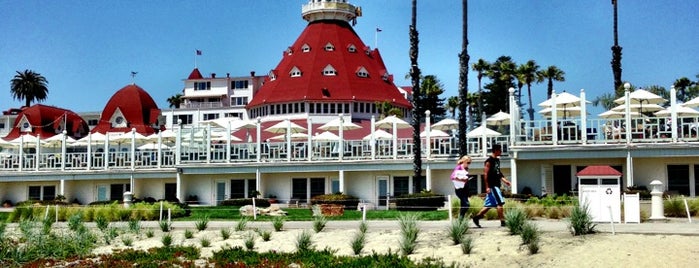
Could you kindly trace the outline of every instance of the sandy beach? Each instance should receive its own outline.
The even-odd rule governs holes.
[[[463,254],[459,245],[453,245],[446,231],[447,221],[439,222],[420,222],[420,231],[416,252],[408,257],[416,261],[429,257],[443,260],[447,264],[454,263],[461,267],[654,267],[662,266],[679,267],[695,267],[699,261],[699,238],[696,231],[692,234],[661,234],[651,226],[647,234],[631,233],[618,233],[614,235],[606,231],[584,236],[572,236],[563,222],[535,221],[542,231],[539,253],[531,255],[526,247],[522,246],[520,236],[510,236],[506,228],[496,227],[496,222],[486,223],[482,229],[472,228],[468,233],[474,240],[473,252],[469,255]],[[294,252],[296,239],[305,229],[312,234],[313,246],[317,249],[329,248],[335,250],[337,255],[353,255],[350,242],[357,231],[358,222],[329,223],[325,230],[315,234],[310,223],[288,223],[283,231],[274,233],[270,222],[257,222],[249,225],[246,231],[234,231],[235,222],[220,222],[203,231],[196,231],[193,223],[181,223],[170,232],[173,238],[173,244],[201,246],[201,237],[211,241],[211,245],[201,249],[202,258],[208,258],[216,251],[229,247],[244,246],[245,236],[256,229],[272,231],[271,241],[264,241],[256,234],[255,250],[259,252],[275,251],[286,252]],[[377,222],[369,222],[365,246],[361,254],[399,252],[400,231],[393,223]],[[136,234],[127,233],[122,235],[133,236],[134,240],[132,248],[143,249],[162,246],[161,238],[164,233],[154,226],[150,226],[155,235],[147,239],[143,232]],[[93,252],[97,254],[107,254],[116,249],[126,248],[118,237],[113,244],[96,248]],[[223,241],[220,232],[221,228],[231,229],[231,236]],[[185,240],[184,233],[185,229],[193,230],[195,237]],[[687,226],[691,233],[692,228],[699,227],[696,223]],[[646,228],[642,224],[632,228]]]

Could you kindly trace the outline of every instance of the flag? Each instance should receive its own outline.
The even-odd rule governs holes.
[[[381,29],[377,27],[376,30],[376,32],[382,32],[382,30]]]
[[[196,50],[196,55],[202,55],[202,51],[200,50]]]

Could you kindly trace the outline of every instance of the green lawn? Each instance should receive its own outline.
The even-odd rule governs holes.
[[[191,207],[191,216],[175,219],[181,221],[192,221],[207,216],[211,220],[236,220],[240,218],[239,207],[226,206],[226,207],[219,206],[215,207]],[[368,210],[366,216],[367,220],[395,220],[400,214],[409,213],[417,213],[420,220],[444,220],[448,218],[448,211],[425,211],[415,212],[392,210]],[[309,208],[285,208],[284,211],[289,212],[285,219],[291,221],[313,221],[312,212]],[[355,210],[345,210],[343,216],[329,217],[329,219],[336,220],[362,220],[362,212]],[[271,221],[272,216],[258,216],[256,220],[263,221]]]

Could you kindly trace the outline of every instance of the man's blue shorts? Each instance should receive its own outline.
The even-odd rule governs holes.
[[[485,200],[484,206],[487,207],[491,207],[491,208],[504,205],[505,201],[499,188],[500,187],[491,187],[490,193],[487,194]]]

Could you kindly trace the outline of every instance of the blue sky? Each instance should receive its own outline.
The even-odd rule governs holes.
[[[301,7],[307,0],[205,1],[104,1],[0,0],[0,81],[0,110],[17,107],[24,103],[12,99],[9,82],[18,70],[31,69],[44,75],[49,80],[49,95],[44,104],[67,108],[77,112],[100,111],[114,92],[132,82],[131,71],[139,72],[134,81],[149,92],[161,108],[167,108],[166,98],[182,91],[183,81],[194,67],[195,49],[203,50],[197,60],[198,68],[205,74],[244,76],[253,71],[263,75],[277,65],[284,49],[294,42],[307,24],[301,17]],[[553,84],[557,92],[565,90],[577,94],[584,87],[589,100],[612,90],[613,78],[610,64],[612,40],[612,6],[610,0],[585,1],[573,0],[478,0],[469,2],[469,46],[470,64],[481,58],[491,62],[503,55],[511,56],[517,64],[533,59],[543,68],[554,64],[565,72],[566,81]],[[623,79],[637,86],[661,85],[667,88],[678,78],[685,77],[696,80],[699,68],[699,0],[660,1],[640,0],[619,0],[619,42],[623,49]],[[418,30],[420,35],[419,66],[423,74],[435,74],[447,88],[444,97],[457,95],[458,77],[458,54],[461,49],[461,0],[429,1],[418,1]],[[410,85],[403,78],[410,68],[408,27],[410,23],[411,0],[355,0],[349,2],[362,7],[363,17],[359,17],[355,30],[367,45],[374,47],[376,42],[386,64],[399,85]],[[546,83],[532,86],[534,104],[545,101]],[[469,91],[477,90],[476,72],[469,72]],[[602,112],[601,108],[591,108],[593,113]],[[382,29],[375,40],[377,26]]]

